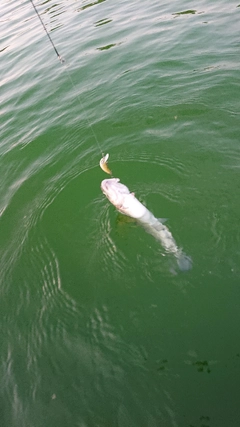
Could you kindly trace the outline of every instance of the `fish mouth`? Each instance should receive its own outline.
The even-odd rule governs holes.
[[[113,178],[109,179],[106,179],[101,182],[101,190],[104,192],[109,192],[112,188],[112,184],[115,183],[117,183],[121,180],[118,178]]]

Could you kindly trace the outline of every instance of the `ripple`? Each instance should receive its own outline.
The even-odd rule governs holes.
[[[117,244],[114,240],[112,224],[110,218],[110,212],[111,206],[105,203],[105,201],[102,196],[94,201],[94,209],[97,214],[93,216],[97,218],[97,219],[91,233],[90,237],[90,244],[95,248],[91,250],[92,254],[89,261],[88,269],[91,269],[91,265],[96,263],[96,259],[101,266],[100,268],[108,278],[116,277],[120,278],[125,268],[128,263],[127,259],[123,252],[117,247]]]
[[[54,41],[69,63],[67,70],[59,64],[29,2],[2,2],[1,93],[0,165],[1,169],[0,204],[1,257],[0,302],[2,340],[0,358],[2,372],[4,423],[11,426],[52,423],[87,426],[94,418],[96,425],[177,424],[176,406],[181,406],[181,399],[175,403],[171,395],[170,377],[179,378],[179,368],[172,374],[157,363],[175,335],[176,317],[171,318],[168,333],[165,326],[169,321],[157,300],[153,311],[148,308],[163,289],[167,293],[174,283],[178,289],[205,290],[205,281],[210,299],[214,285],[227,294],[229,287],[232,295],[239,276],[238,189],[239,154],[238,87],[238,23],[235,4],[198,4],[204,15],[194,9],[178,8],[170,3],[126,1],[116,2],[83,0],[57,3],[45,1],[38,7],[48,29],[54,34]],[[157,216],[169,216],[161,212],[172,212],[169,222],[178,244],[180,229],[193,245],[199,277],[195,276],[193,284],[170,273],[166,255],[158,243],[140,227],[120,216],[100,192],[101,171],[98,165],[101,149],[110,151],[110,167]],[[181,346],[176,345],[168,360],[175,360],[175,369],[181,359]],[[174,293],[166,295],[166,301],[181,303]],[[187,221],[181,217],[186,207]],[[177,333],[186,332],[181,324]],[[216,336],[220,348],[222,338]],[[157,327],[163,325],[164,334]]]
[[[98,27],[109,23],[112,22],[112,19],[105,18],[100,20],[99,20],[95,22],[95,26]]]
[[[111,48],[116,46],[116,44],[108,44],[108,45],[96,48],[98,49],[96,50],[98,50],[102,51],[111,49]]]
[[[107,0],[96,0],[96,1],[89,3],[88,3],[81,7],[77,9],[78,12],[82,10],[84,10],[88,8],[104,2]]]
[[[173,13],[174,16],[186,15],[191,14],[195,14],[198,12],[195,10],[187,10],[185,11]]]
[[[60,4],[61,3],[57,4],[55,3],[43,9],[41,8],[39,11],[44,22],[44,25],[49,29],[47,30],[51,32],[59,28],[63,27],[63,18],[62,18],[61,22],[59,18],[62,14],[66,13],[66,7]],[[45,22],[45,19],[49,20],[47,21],[49,22]]]
[[[38,337],[40,331],[43,338],[55,340],[59,335],[61,336],[65,334],[66,326],[69,322],[70,318],[80,314],[79,309],[74,300],[70,298],[68,294],[62,289],[59,263],[56,255],[45,238],[40,239],[38,237],[38,244],[31,250],[31,270],[35,270],[40,277],[38,285],[42,284],[38,290],[39,298],[41,295],[41,299],[39,302],[40,309],[37,316],[35,326],[38,330]],[[52,322],[54,316],[54,312],[61,312],[61,317],[56,322]],[[37,337],[36,330],[32,332],[33,336]]]
[[[212,237],[213,242],[212,243],[215,248],[218,249],[221,247],[222,247],[223,252],[225,251],[226,247],[226,237],[224,234],[224,232],[222,224],[220,219],[216,213],[214,213],[213,212],[212,217],[210,224],[211,229]]]
[[[88,334],[87,335],[91,337],[91,341],[94,341],[94,344],[101,344],[107,345],[106,342],[110,343],[113,348],[115,344],[116,346],[116,342],[119,338],[117,336],[113,326],[109,317],[108,310],[106,306],[104,306],[100,309],[96,307],[90,317],[87,323]]]

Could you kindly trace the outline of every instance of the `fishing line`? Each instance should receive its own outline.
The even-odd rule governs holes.
[[[66,65],[64,58],[62,58],[57,49],[45,25],[35,5],[32,0],[30,0],[31,3],[41,23],[56,54],[61,63],[61,64]],[[86,114],[85,115],[85,119],[88,124],[88,125],[91,130],[93,136],[102,156],[104,156],[104,155],[99,142],[91,124]],[[75,92],[77,92],[76,87],[68,71],[67,67],[65,67],[66,72]],[[80,104],[83,111],[84,112],[85,112],[83,104],[80,97],[77,94],[76,96]]]

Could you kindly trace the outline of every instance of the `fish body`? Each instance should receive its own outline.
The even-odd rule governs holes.
[[[153,235],[158,240],[159,240],[166,251],[173,254],[177,259],[180,270],[187,270],[191,268],[191,258],[186,255],[177,245],[171,233],[166,226],[149,211],[135,196],[135,194],[130,192],[127,186],[121,183],[119,178],[104,179],[101,184],[101,190],[112,204],[122,213],[137,220],[149,234]]]

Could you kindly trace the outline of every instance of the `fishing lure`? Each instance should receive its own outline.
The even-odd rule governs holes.
[[[111,175],[112,175],[112,171],[108,168],[107,162],[109,157],[109,154],[106,154],[105,156],[101,158],[100,163],[99,163],[102,170],[107,173]]]

